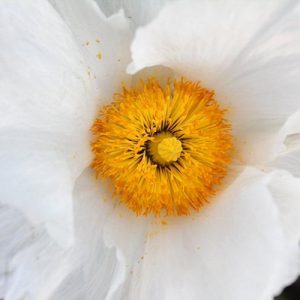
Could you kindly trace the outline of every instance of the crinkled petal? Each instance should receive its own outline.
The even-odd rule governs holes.
[[[1,259],[0,264],[1,269],[0,282],[0,297],[6,300],[27,299],[33,300],[48,299],[66,275],[69,273],[73,266],[67,262],[69,257],[67,252],[63,251],[49,236],[43,226],[35,227],[17,210],[8,206],[0,206],[0,227],[1,231],[0,248]]]
[[[115,299],[159,299],[166,300],[187,299],[191,300],[195,299],[262,300],[271,299],[287,280],[278,280],[279,274],[287,259],[286,239],[280,217],[279,209],[273,200],[269,188],[270,177],[253,169],[247,168],[232,185],[231,185],[198,214],[192,217],[184,218],[167,218],[160,220],[144,221],[142,225],[138,219],[133,220],[116,215],[105,226],[106,240],[108,236],[110,245],[114,245],[121,250],[125,257],[124,268],[130,271],[123,285],[115,294]],[[133,244],[133,236],[137,239],[140,244]]]
[[[281,223],[282,224],[285,238],[284,251],[284,256],[281,262],[281,266],[274,282],[274,293],[277,294],[286,286],[292,283],[300,273],[300,217],[300,192],[299,188],[300,184],[300,178],[296,178],[287,172],[282,171],[278,171],[273,174],[269,183],[269,188],[276,204],[279,210]]]
[[[217,98],[223,106],[229,109],[229,118],[232,122],[234,135],[237,139],[237,147],[243,161],[252,164],[264,161],[271,151],[274,135],[289,115],[300,107],[299,97],[300,87],[298,80],[300,73],[300,17],[300,5],[298,1],[238,1],[234,0],[224,1],[198,1],[190,0],[171,3],[163,8],[159,16],[146,26],[137,31],[132,47],[132,62],[128,69],[132,73],[143,68],[161,64],[176,70],[178,74],[195,80],[199,80],[206,86],[215,90]]]
[[[109,102],[116,91],[120,90],[122,82],[129,81],[131,77],[126,74],[125,69],[130,59],[130,44],[132,40],[132,34],[129,27],[129,22],[121,11],[107,18],[102,13],[94,0],[84,0],[80,1],[64,0],[50,0],[50,1],[62,17],[71,30],[77,45],[83,55],[87,74],[95,85],[97,92],[97,96],[103,101]]]
[[[52,296],[52,300],[77,299],[82,299],[89,300],[98,299],[109,300],[112,293],[120,284],[123,280],[124,275],[118,260],[120,257],[120,251],[114,247],[109,247],[104,241],[104,228],[105,224],[111,218],[114,208],[114,202],[110,199],[111,195],[107,192],[106,187],[96,180],[95,175],[90,169],[86,169],[78,179],[74,191],[74,198],[76,243],[74,247],[74,252],[73,263],[75,267],[73,271],[60,285]]]
[[[136,216],[134,213],[123,206],[119,206],[114,211],[109,220],[105,223],[104,230],[104,241],[108,247],[114,247],[119,250],[118,263],[120,272],[122,276],[118,286],[113,290],[111,290],[110,297],[109,299],[136,299],[135,297],[130,298],[127,294],[130,287],[134,269],[138,264],[142,263],[143,257],[146,251],[147,233],[154,218],[148,217]],[[144,278],[138,278],[138,285]]]
[[[286,151],[275,157],[274,159],[269,162],[267,166],[270,167],[277,169],[281,169],[289,171],[292,174],[297,177],[300,177],[300,148],[299,148],[288,151]]]
[[[90,1],[61,1],[59,5],[65,8],[63,19],[47,1],[39,0],[35,1],[2,1],[0,12],[0,37],[3,42],[0,54],[1,69],[0,100],[0,139],[1,143],[0,158],[1,169],[0,173],[2,192],[1,201],[20,208],[33,224],[45,223],[51,235],[62,245],[68,245],[72,240],[72,192],[74,181],[91,160],[89,129],[98,110],[100,104],[111,98],[116,87],[120,88],[122,79],[127,77],[125,73],[125,66],[128,62],[129,31],[122,16],[113,16],[108,20],[100,14],[98,7]],[[71,7],[75,13],[82,12],[82,18],[77,20],[79,24],[71,24],[65,17]],[[91,51],[81,44],[85,39],[93,45]],[[103,59],[96,58],[97,52],[103,49]],[[96,50],[96,34],[100,41]],[[84,29],[79,33],[80,26]]]
[[[0,229],[2,233],[0,241],[0,296],[8,300],[23,299],[23,297],[34,300],[47,299],[51,300],[82,299],[88,300],[97,299],[109,300],[114,292],[124,280],[123,264],[119,263],[122,254],[116,247],[107,245],[104,241],[104,224],[110,221],[114,208],[114,202],[106,200],[111,196],[106,193],[106,188],[96,181],[95,174],[87,168],[77,180],[74,192],[74,202],[75,244],[71,248],[64,250],[51,239],[43,226],[35,226],[31,224],[17,211],[8,206],[0,208]]]
[[[121,206],[111,198],[110,190],[108,186],[96,180],[95,175],[91,170],[87,169],[78,179],[74,190],[76,242],[74,249],[73,264],[73,272],[69,274],[56,290],[51,299],[55,300],[74,299],[83,299],[87,300],[100,299],[106,300],[119,299],[127,299],[122,297],[124,291],[126,291],[136,257],[143,255],[145,242],[145,233],[150,220],[143,218],[137,218],[131,211]]]
[[[277,136],[277,143],[274,147],[274,156],[279,155],[285,152],[285,151],[289,151],[294,150],[300,148],[300,111],[296,111],[289,117],[280,130]]]
[[[253,169],[247,169],[235,182],[200,213],[188,218],[170,218],[166,219],[138,218],[126,209],[115,205],[105,187],[100,185],[90,170],[85,171],[78,180],[74,194],[76,201],[75,205],[76,243],[73,253],[60,251],[42,234],[35,233],[35,239],[27,238],[26,228],[23,224],[19,233],[11,234],[19,225],[7,220],[15,219],[18,223],[20,218],[10,215],[1,217],[3,227],[7,229],[4,242],[5,247],[0,247],[3,258],[8,254],[10,273],[5,295],[11,300],[26,295],[32,299],[106,299],[160,299],[164,300],[189,299],[248,299],[269,300],[286,285],[291,282],[299,272],[299,250],[297,243],[299,236],[299,198],[298,183],[288,173],[277,172],[268,177]],[[15,242],[8,242],[13,235]],[[18,248],[15,244],[24,245]]]
[[[2,47],[0,53],[1,69],[0,132],[1,148],[0,153],[2,202],[8,203],[24,210],[26,215],[33,223],[46,222],[51,234],[55,236],[58,231],[65,232],[65,236],[60,235],[55,237],[62,244],[70,242],[69,231],[72,225],[70,216],[72,183],[90,159],[88,144],[87,124],[90,118],[89,106],[93,101],[89,94],[89,81],[81,62],[82,58],[76,46],[68,29],[54,10],[45,0],[32,1],[2,1],[0,12],[0,36],[2,41]]]
[[[131,0],[96,0],[100,7],[104,12],[105,14],[110,15],[116,13],[119,9],[124,9],[127,17],[132,21],[135,27],[143,25],[151,21],[159,12],[164,5],[169,2],[175,0],[153,0],[149,1]]]
[[[269,160],[267,166],[277,169],[283,169],[288,171],[295,176],[300,177],[300,110],[291,115],[279,131],[274,142],[272,151],[272,155]]]
[[[6,131],[0,135],[0,162],[1,202],[20,209],[35,227],[40,224],[44,224],[48,230],[49,234],[58,241],[61,245],[66,246],[70,244],[73,240],[72,193],[74,174],[72,172],[71,157],[67,157],[75,150],[66,148],[61,144],[60,135],[55,136],[42,132],[27,132],[14,130]]]

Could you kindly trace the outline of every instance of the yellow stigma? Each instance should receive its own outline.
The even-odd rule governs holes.
[[[154,137],[149,143],[149,153],[152,157],[155,162],[159,164],[163,165],[167,164],[171,162],[175,162],[180,156],[182,151],[182,146],[180,140],[179,140],[174,136],[173,136],[169,133],[161,133]]]
[[[221,109],[214,97],[214,92],[206,89],[199,84],[184,80],[170,82],[163,88],[155,79],[151,79],[134,89],[128,89],[124,87],[122,93],[117,95],[112,103],[102,109],[92,128],[93,135],[92,150],[95,156],[92,165],[97,175],[112,182],[114,186],[116,196],[127,206],[137,214],[150,214],[185,215],[189,214],[191,209],[198,210],[203,206],[216,191],[216,187],[227,173],[227,168],[231,158],[232,146],[232,138],[230,130],[230,125],[225,118],[225,110]]]
[[[180,156],[182,149],[181,142],[175,137],[169,137],[171,138],[166,138],[161,141],[158,145],[158,155],[166,162],[176,161]]]

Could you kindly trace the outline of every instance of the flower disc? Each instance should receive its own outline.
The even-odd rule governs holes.
[[[117,95],[112,103],[102,109],[100,117],[95,121],[92,130],[94,137],[92,144],[92,150],[95,156],[92,165],[98,175],[104,179],[110,179],[120,200],[136,213],[146,215],[150,213],[157,215],[164,211],[167,215],[188,215],[191,209],[198,210],[214,193],[216,186],[226,174],[231,155],[232,139],[229,123],[224,118],[225,110],[221,109],[214,98],[214,92],[202,87],[198,82],[194,83],[189,81],[183,80],[171,82],[164,88],[154,79],[150,79],[146,83],[142,82],[140,87],[136,89],[128,89],[124,87],[122,93]]]

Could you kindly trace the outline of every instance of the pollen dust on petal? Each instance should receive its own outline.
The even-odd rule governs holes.
[[[102,58],[102,53],[99,52],[96,56],[100,61]]]

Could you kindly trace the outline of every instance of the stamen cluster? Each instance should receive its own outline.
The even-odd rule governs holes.
[[[94,123],[92,130],[94,137],[92,144],[92,150],[95,156],[92,165],[98,176],[104,179],[110,179],[114,186],[115,193],[123,203],[139,215],[155,214],[159,215],[163,212],[169,215],[188,215],[191,209],[199,210],[215,192],[216,187],[226,174],[231,155],[232,139],[229,123],[224,118],[225,110],[221,109],[214,98],[214,92],[202,87],[199,83],[195,83],[183,79],[169,83],[163,88],[155,79],[151,79],[146,82],[142,82],[138,89],[128,89],[124,87],[122,93],[117,95],[112,103],[102,109],[100,116]]]

